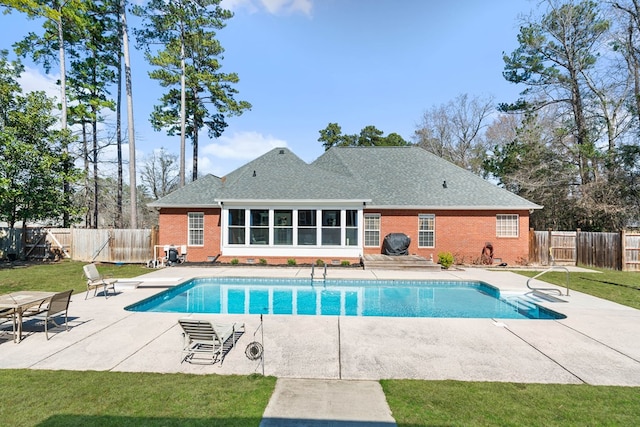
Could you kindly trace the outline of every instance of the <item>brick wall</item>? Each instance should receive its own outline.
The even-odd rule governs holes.
[[[520,263],[528,258],[529,242],[529,211],[453,211],[393,210],[378,211],[366,209],[364,213],[381,213],[381,241],[387,234],[397,232],[407,234],[411,239],[409,253],[419,255],[429,259],[431,255],[437,262],[439,252],[452,252],[456,263],[478,263],[483,248],[486,242],[491,242],[494,248],[494,257],[512,265]],[[188,261],[199,262],[220,254],[220,209],[166,209],[161,209],[159,224],[159,245],[173,244],[177,246],[187,244],[187,212],[204,212],[205,247],[188,247]],[[418,214],[435,214],[435,248],[418,248]],[[496,238],[496,215],[498,214],[519,214],[519,238]],[[268,264],[286,264],[287,259],[282,257],[268,257]],[[381,247],[368,247],[363,250],[365,254],[381,254]],[[317,258],[295,258],[298,264],[315,262]],[[229,262],[233,257],[221,256],[220,261]],[[257,265],[262,257],[250,257]],[[326,259],[326,263],[331,263],[332,259]],[[238,258],[244,264],[247,260]],[[347,261],[358,262],[355,258]]]
[[[428,259],[432,256],[437,262],[439,252],[451,252],[454,256],[456,263],[478,263],[483,248],[486,242],[491,242],[494,248],[494,256],[509,264],[517,264],[527,259],[529,250],[528,241],[529,211],[447,211],[389,210],[383,211],[365,210],[365,213],[381,213],[381,242],[388,233],[403,233],[412,238],[408,253],[420,255]],[[418,248],[418,214],[435,214],[435,248]],[[498,214],[519,214],[519,238],[496,238],[496,216]],[[364,254],[374,254],[381,253],[381,247],[375,248],[367,247]]]
[[[164,208],[160,210],[159,221],[159,245],[166,245],[172,244],[178,246],[187,244],[188,240],[188,212],[204,212],[204,246],[188,246],[188,251],[187,260],[196,262],[205,261],[210,257],[220,254],[220,208],[202,209],[170,209]]]

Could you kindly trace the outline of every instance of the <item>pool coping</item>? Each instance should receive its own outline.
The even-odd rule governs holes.
[[[310,277],[310,268],[232,267],[173,267],[152,271],[136,279],[142,282],[135,288],[119,289],[117,295],[105,298],[101,295],[84,300],[84,292],[73,295],[69,310],[69,333],[58,328],[48,342],[40,325],[28,321],[25,326],[26,338],[19,344],[13,344],[10,333],[0,333],[1,368],[56,369],[140,372],[241,374],[264,373],[281,378],[338,379],[360,380],[405,379],[483,381],[640,386],[640,311],[574,291],[563,303],[541,302],[543,306],[567,315],[567,319],[547,320],[343,317],[339,316],[265,315],[260,330],[260,315],[198,315],[221,321],[244,322],[246,331],[222,362],[211,365],[194,365],[181,362],[181,332],[177,323],[180,314],[125,312],[124,307],[189,278],[206,276],[275,277]],[[335,267],[327,273],[333,278],[343,278],[427,280],[476,280],[485,282],[505,292],[527,292],[526,277],[511,272],[477,268],[436,272],[389,270],[360,270]],[[262,341],[264,348],[264,364],[246,359],[244,349],[252,341]]]

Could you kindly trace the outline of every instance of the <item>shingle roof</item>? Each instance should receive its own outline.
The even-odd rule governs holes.
[[[219,206],[215,200],[219,192],[222,185],[222,179],[210,174],[204,176],[165,196],[156,201],[149,204],[152,207],[206,207]]]
[[[226,176],[219,198],[225,200],[353,200],[368,200],[369,198],[365,191],[352,180],[345,179],[343,175],[339,175],[313,166],[306,163],[286,148],[277,148],[256,159]]]
[[[542,207],[489,182],[474,174],[447,161],[419,147],[343,147],[329,150],[311,164],[335,172],[343,171],[344,176],[358,178],[366,183],[367,193],[372,200],[369,206],[392,207],[418,207],[463,209],[467,208],[478,209],[538,209]]]
[[[366,202],[368,207],[393,208],[506,209],[536,209],[540,207],[418,147],[335,147],[326,152],[311,164],[306,163],[286,148],[276,148],[221,178],[208,175],[188,185],[149,205],[157,207],[203,207],[216,205],[220,202],[241,201],[311,201],[332,200]]]

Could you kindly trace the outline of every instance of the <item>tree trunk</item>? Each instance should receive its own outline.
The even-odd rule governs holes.
[[[199,129],[197,119],[197,114],[194,114],[193,120],[194,122],[194,128],[193,126],[194,131],[192,139],[193,141],[193,162],[192,181],[196,181],[198,178],[198,152],[199,142],[198,133],[197,129]],[[197,105],[197,101],[196,99],[195,105]]]
[[[129,172],[130,194],[130,228],[135,229],[138,227],[137,214],[137,195],[136,172],[135,139],[132,92],[131,75],[131,67],[129,53],[128,31],[126,17],[126,0],[121,0],[121,14],[123,38],[123,46],[125,66],[125,80],[127,99],[128,127],[129,157]]]
[[[90,175],[89,170],[89,155],[87,135],[86,127],[86,123],[82,122],[82,151],[83,159],[84,167],[83,165],[85,188],[84,204],[88,209],[85,215],[85,227],[91,227],[91,198],[89,193],[90,183],[89,179]]]
[[[115,228],[123,228],[122,220],[123,216],[123,205],[122,201],[123,195],[123,186],[122,141],[122,65],[122,46],[121,44],[117,62],[118,66],[117,73],[117,91],[116,114],[116,133],[117,155],[117,170],[116,209]],[[119,14],[122,15],[125,6],[122,1],[119,5]],[[124,38],[122,25],[122,21],[119,29],[120,41]]]
[[[98,228],[99,206],[99,202],[98,193],[99,189],[98,174],[98,146],[97,123],[97,112],[95,107],[92,107],[92,114],[93,112],[92,122],[93,160],[93,185],[94,189],[93,200],[93,209],[94,207],[92,223],[93,221],[93,228]]]
[[[62,8],[65,3],[59,3],[57,10],[60,15],[57,21],[59,51],[60,85],[61,117],[61,129],[65,132],[67,129],[67,109],[66,86],[66,70],[64,44],[64,38],[62,18]],[[63,191],[65,203],[68,207],[71,203],[70,198],[70,185],[68,181],[68,175],[70,171],[69,159],[65,157],[64,171],[65,177],[63,183]],[[67,229],[70,225],[70,218],[68,209],[65,209],[63,215],[63,227]],[[68,147],[66,141],[63,145],[63,152],[68,155]]]
[[[181,70],[181,114],[180,112],[181,119],[180,152],[180,187],[185,186],[185,164],[186,142],[186,68],[185,59],[184,36],[184,31],[182,31],[180,56]]]

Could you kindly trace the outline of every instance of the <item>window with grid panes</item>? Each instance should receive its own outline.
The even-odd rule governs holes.
[[[420,247],[435,247],[435,215],[431,214],[419,214],[418,245]]]
[[[519,216],[516,214],[498,214],[496,217],[496,237],[519,237]]]
[[[364,245],[370,247],[380,247],[380,214],[364,214]]]
[[[204,245],[204,213],[199,213],[189,212],[188,215],[188,245],[193,246],[200,246]]]

